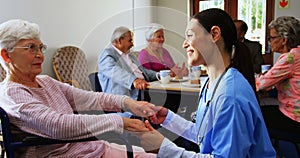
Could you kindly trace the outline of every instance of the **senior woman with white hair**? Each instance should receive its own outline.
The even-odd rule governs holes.
[[[141,102],[133,100],[125,96],[85,91],[57,81],[46,75],[39,75],[42,71],[42,65],[46,48],[40,39],[39,25],[22,20],[17,19],[5,22],[0,25],[0,37],[1,63],[7,73],[5,80],[0,83],[0,98],[1,106],[8,114],[12,124],[24,132],[48,138],[56,139],[73,140],[91,137],[110,131],[121,133],[125,130],[133,130],[137,128],[147,131],[142,121],[133,119],[123,118],[114,114],[90,115],[74,114],[74,111],[89,110],[100,110],[121,111],[122,109],[127,109],[137,114],[145,117],[153,112],[149,107],[154,105],[145,102]],[[15,151],[16,157],[89,157],[93,158],[98,157],[126,157],[126,151],[125,146],[98,140],[100,141],[71,143],[33,147],[28,147]],[[136,157],[155,157],[155,155],[146,153],[142,148],[134,147],[133,152]]]
[[[161,25],[156,23],[151,23],[147,28],[146,30],[145,37],[148,43],[147,42],[147,47],[141,50],[139,56],[139,60],[142,65],[146,68],[158,72],[161,70],[171,70],[171,76],[173,77],[177,75],[181,76],[185,76],[188,74],[188,70],[185,66],[185,62],[183,62],[182,67],[179,67],[174,61],[168,50],[163,47],[164,41],[165,41],[164,32],[164,26]]]

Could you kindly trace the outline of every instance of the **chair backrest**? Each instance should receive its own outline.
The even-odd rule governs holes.
[[[102,90],[98,77],[98,72],[92,72],[94,73],[90,73],[89,76],[90,81],[92,86],[93,91],[98,92],[102,92]]]
[[[64,46],[64,47],[57,49],[53,58],[52,65],[56,76],[59,81],[63,82],[72,83],[75,87],[87,90],[92,90],[90,81],[89,80],[88,75],[87,60],[85,55],[83,51],[77,47],[73,46]]]
[[[6,72],[2,66],[1,64],[0,67],[0,82],[4,80],[6,76]]]

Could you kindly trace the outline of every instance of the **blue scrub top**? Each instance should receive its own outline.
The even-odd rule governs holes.
[[[200,144],[200,153],[197,154],[192,152],[187,151],[174,145],[170,145],[170,141],[165,139],[159,152],[158,157],[168,157],[172,155],[172,157],[208,157],[212,156],[216,158],[276,158],[276,153],[272,146],[260,109],[257,99],[252,88],[248,82],[239,71],[233,68],[230,68],[221,79],[212,99],[212,95],[213,91],[215,88],[218,78],[214,82],[208,90],[204,84],[200,97],[198,111],[197,109],[196,123],[192,123],[174,115],[176,114],[169,111],[166,121],[163,124],[163,126],[188,139]],[[187,129],[183,130],[181,127],[184,123]],[[171,151],[174,153],[170,155]]]

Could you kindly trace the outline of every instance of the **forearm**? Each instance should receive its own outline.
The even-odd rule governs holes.
[[[179,135],[193,142],[196,142],[196,129],[195,124],[191,122],[186,120],[180,116],[176,114],[169,110],[169,111],[165,120],[162,125],[164,127],[167,129],[168,129],[174,133]]]
[[[121,107],[122,101],[124,96],[104,93],[98,93],[90,91],[85,91],[80,89],[74,88],[70,89],[69,88],[69,94],[72,94],[71,98],[67,98],[70,102],[73,108],[77,111],[96,110],[115,111],[121,111]]]
[[[121,117],[117,115],[86,115],[68,114],[60,113],[49,108],[45,106],[37,105],[27,105],[29,106],[22,107],[19,112],[20,114],[20,120],[24,123],[19,125],[21,129],[27,132],[46,137],[57,139],[79,139],[86,138],[99,135],[106,132],[113,131],[119,133],[123,133],[123,123]]]

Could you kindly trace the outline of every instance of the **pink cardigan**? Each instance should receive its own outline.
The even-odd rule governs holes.
[[[170,54],[167,50],[168,49],[163,48],[163,53],[162,55],[163,61],[161,61],[154,56],[149,54],[147,50],[146,49],[142,49],[140,52],[139,57],[139,61],[145,68],[158,72],[161,70],[166,70],[170,69],[175,66],[175,64]]]
[[[121,110],[121,103],[124,96],[117,96],[108,94],[91,92],[78,89],[57,81],[45,75],[37,76],[37,80],[41,87],[42,88],[29,88],[23,85],[8,81],[0,82],[0,99],[1,105],[7,112],[10,117],[12,123],[24,131],[45,137],[60,139],[79,139],[94,136],[109,131],[115,131],[118,133],[123,133],[123,122],[120,116],[112,114],[100,115],[73,115],[73,109],[82,110],[102,110],[100,109],[119,111]],[[32,158],[37,157],[101,157],[108,143],[101,141],[85,142],[33,147],[28,147],[24,152],[17,152],[18,157],[28,157]]]

